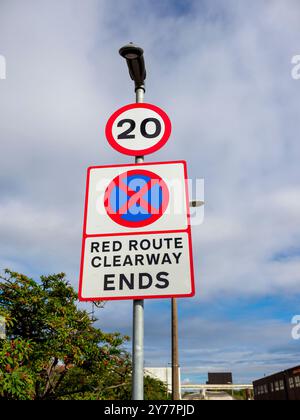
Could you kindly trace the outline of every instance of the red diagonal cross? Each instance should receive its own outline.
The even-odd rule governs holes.
[[[129,200],[118,210],[118,214],[123,214],[128,211],[131,207],[139,201],[139,203],[144,209],[152,214],[156,214],[160,211],[153,207],[150,203],[143,199],[143,195],[147,193],[153,186],[160,182],[158,179],[151,179],[137,192],[128,187],[119,176],[117,186],[121,189],[128,195],[130,196]]]

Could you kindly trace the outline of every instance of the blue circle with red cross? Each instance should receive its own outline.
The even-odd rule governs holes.
[[[107,188],[104,197],[104,205],[107,213],[114,222],[125,227],[135,228],[147,226],[153,223],[163,215],[169,203],[169,191],[167,185],[160,176],[150,171],[140,169],[136,169],[124,173],[114,178]]]

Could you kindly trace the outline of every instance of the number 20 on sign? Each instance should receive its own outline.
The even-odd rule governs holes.
[[[160,108],[154,105],[143,103],[134,103],[123,107],[117,111],[110,117],[106,126],[106,136],[109,143],[115,150],[126,155],[137,156],[147,155],[155,152],[164,146],[170,137],[171,131],[171,122],[167,114]]]

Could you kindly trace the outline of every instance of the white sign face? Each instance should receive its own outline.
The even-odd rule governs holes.
[[[108,141],[112,147],[121,153],[134,156],[139,155],[145,155],[153,153],[163,147],[170,137],[171,131],[171,123],[169,118],[165,112],[158,107],[150,104],[140,103],[136,103],[125,106],[113,114],[108,121],[105,132]]]
[[[154,232],[178,230],[186,230],[188,226],[189,203],[186,182],[187,175],[186,164],[183,160],[182,162],[174,162],[121,166],[93,167],[88,169],[88,189],[86,201],[86,217],[85,230],[87,235],[110,234],[140,232]],[[142,202],[138,205],[129,200],[131,191],[143,186],[146,181],[150,183],[149,188],[143,196],[147,203]],[[147,206],[151,200],[152,207],[156,206],[157,211],[156,215],[153,207],[153,216],[147,219]],[[154,178],[151,186],[151,173],[160,179],[161,191],[156,187]],[[158,194],[161,194],[163,212],[159,211]],[[116,200],[125,206],[119,208],[114,206]],[[106,192],[112,187],[110,195],[105,201]],[[117,215],[118,212],[128,213],[128,217],[124,214]],[[112,210],[108,212],[108,203]],[[122,183],[119,180],[123,177]]]
[[[190,232],[179,232],[171,233],[144,235],[128,235],[117,237],[106,236],[94,238],[88,237],[84,243],[84,251],[82,261],[82,266],[80,290],[80,300],[99,300],[161,298],[176,297],[190,297],[194,295],[194,283]]]
[[[134,165],[95,167],[89,168],[88,173],[81,263],[79,296],[80,300],[85,301],[171,297],[190,297],[194,295],[194,280],[189,209],[189,200],[187,188],[187,170],[185,161]]]

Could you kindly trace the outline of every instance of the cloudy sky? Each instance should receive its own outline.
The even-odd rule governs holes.
[[[154,161],[184,159],[188,162],[190,178],[205,178],[205,219],[203,224],[193,228],[197,294],[195,298],[179,301],[180,333],[180,358],[183,380],[195,382],[205,381],[208,370],[233,370],[236,382],[245,382],[289,366],[299,364],[300,342],[291,339],[291,318],[300,312],[300,167],[300,112],[299,107],[300,81],[292,78],[292,57],[300,54],[299,33],[300,5],[298,0],[75,0],[0,0],[0,54],[7,59],[7,79],[0,81],[0,267],[17,270],[38,279],[39,275],[64,271],[73,285],[77,287],[80,255],[85,181],[85,170],[88,166],[116,163],[131,163],[131,159],[112,150],[105,140],[104,128],[109,115],[123,105],[135,101],[125,65],[118,53],[119,47],[132,40],[144,48],[148,74],[146,101],[160,106],[168,112],[173,124],[172,138],[165,148],[148,158]],[[170,362],[170,301],[145,301],[145,362],[147,366],[167,366]],[[100,327],[107,331],[116,330],[131,334],[132,302],[110,302],[98,314]]]

